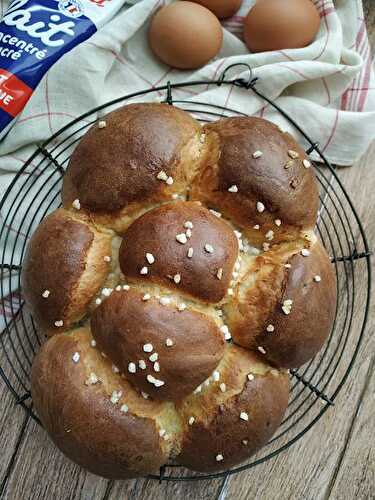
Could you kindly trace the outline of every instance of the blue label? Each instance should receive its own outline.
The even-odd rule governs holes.
[[[0,130],[4,130],[14,119],[11,115],[4,111],[5,110],[0,109]]]
[[[73,48],[93,35],[99,27],[103,25],[117,13],[124,3],[124,0],[14,0],[10,5],[0,24],[0,138],[8,132],[14,121],[26,104],[32,93],[50,67],[61,57]],[[77,77],[73,73],[72,78]]]
[[[25,83],[34,89],[46,72],[61,56],[92,35],[96,31],[96,27],[92,21],[83,14],[80,2],[76,0],[15,0],[11,4],[0,24],[0,68],[5,69],[14,74]]]

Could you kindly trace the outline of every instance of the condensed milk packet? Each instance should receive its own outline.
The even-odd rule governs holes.
[[[25,106],[31,95],[48,69],[66,53],[90,37],[113,17],[126,1],[124,0],[13,0],[0,23],[0,138],[4,137],[14,123],[17,117]]]

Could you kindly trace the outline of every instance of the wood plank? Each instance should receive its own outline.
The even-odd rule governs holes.
[[[25,411],[20,407],[15,405],[15,400],[8,389],[2,381],[0,383],[0,398],[1,402],[0,423],[0,447],[1,451],[0,470],[0,497],[3,490],[6,488],[7,478],[10,472],[13,456],[22,438],[24,432],[24,428],[28,417]]]
[[[49,439],[45,431],[35,421],[29,420],[26,430],[26,436],[22,443],[14,465],[13,471],[9,479],[3,498],[10,500],[34,500],[38,499],[71,500],[89,500],[102,498],[105,493],[108,481],[88,473],[67,459],[53,444]]]
[[[29,416],[21,406],[16,404],[15,396],[11,393],[4,380],[0,377],[0,398],[1,402],[0,425],[1,432],[0,435],[0,448],[2,451],[2,459],[0,462],[0,497],[6,487],[9,475],[11,474],[16,455],[24,437],[25,429]],[[23,394],[24,390],[14,373],[12,367],[13,364],[15,371],[19,369],[16,353],[19,347],[15,330],[11,328],[9,331],[5,330],[0,333],[0,365],[2,370],[2,374],[7,378],[8,382],[18,394]],[[12,331],[12,337],[8,332]]]
[[[138,481],[126,482],[116,482],[112,483],[109,494],[104,500],[132,499],[133,500],[170,500],[174,499],[197,500],[211,500],[217,498],[221,490],[224,480],[218,479],[207,481],[178,481],[164,482],[160,485],[157,480],[139,479]],[[175,471],[173,475],[177,475]]]
[[[370,42],[370,43],[373,49],[375,45],[375,12],[373,0],[363,0],[364,18],[365,18]]]
[[[366,499],[374,498],[375,492],[375,449],[373,445],[373,432],[374,428],[373,405],[373,397],[375,393],[375,364],[373,358],[362,393],[357,404],[356,410],[346,445],[341,455],[338,469],[332,480],[327,494],[327,498],[339,498],[343,491],[347,498]]]

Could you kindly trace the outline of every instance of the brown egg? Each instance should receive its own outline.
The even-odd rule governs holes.
[[[255,52],[278,50],[290,48],[301,48],[311,43],[314,39],[319,29],[320,17],[318,12],[311,0],[258,0],[245,19],[244,24],[244,33],[245,41],[250,51]]]
[[[192,1],[201,5],[207,8],[214,13],[217,17],[221,19],[230,17],[234,15],[239,9],[242,3],[242,0],[192,0]]]
[[[182,1],[168,5],[159,10],[152,19],[149,32],[149,45],[157,57],[166,64],[179,69],[194,69],[203,66],[218,53],[221,47],[223,35],[222,28],[218,20],[211,11],[200,5],[187,1]]]

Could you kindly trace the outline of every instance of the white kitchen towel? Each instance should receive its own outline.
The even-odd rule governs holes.
[[[57,63],[45,76],[10,133],[0,144],[0,198],[14,175],[34,151],[35,147],[77,116],[97,106],[122,95],[172,82],[218,79],[224,68],[234,63],[248,63],[253,69],[254,76],[259,78],[257,88],[272,99],[296,120],[314,140],[320,142],[322,150],[331,162],[340,165],[349,165],[362,154],[375,136],[375,81],[361,0],[313,0],[321,15],[320,29],[316,39],[309,47],[254,54],[250,54],[242,40],[242,26],[244,17],[256,0],[245,0],[238,14],[222,23],[225,29],[223,46],[217,57],[198,71],[181,71],[169,68],[155,59],[148,46],[147,31],[153,13],[170,0],[141,0],[128,2],[115,18],[90,39],[76,48]],[[174,90],[174,97],[225,106],[274,121],[284,129],[293,130],[283,118],[268,105],[254,96],[249,90],[228,86],[202,86]],[[155,92],[147,96],[147,100],[165,100],[165,93]],[[2,13],[6,7],[6,0],[1,0]],[[3,221],[4,211],[0,216]]]
[[[147,33],[150,18],[161,5],[171,1],[143,0],[132,6],[126,5],[115,18],[90,39],[76,48],[57,63],[44,78],[14,127],[0,146],[1,165],[0,173],[17,171],[34,149],[36,143],[41,143],[72,119],[96,106],[125,94],[164,84],[169,80],[173,82],[191,81],[199,79],[213,80],[218,78],[223,69],[231,64],[242,62],[249,64],[259,79],[257,87],[281,106],[321,145],[323,151],[331,162],[341,165],[349,165],[362,154],[375,134],[375,81],[361,0],[314,0],[321,17],[321,26],[316,40],[309,47],[254,54],[250,54],[242,40],[242,20],[256,0],[245,0],[237,15],[223,23],[225,29],[223,46],[217,57],[198,71],[174,70],[156,60],[148,46]],[[284,128],[289,128],[279,115],[245,89],[225,87],[201,87],[197,95],[197,88],[183,89],[174,94],[182,99],[192,99],[226,106],[276,121]],[[163,96],[159,93],[152,93],[147,99],[160,100]],[[0,180],[2,187],[11,179],[7,177]]]

